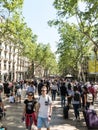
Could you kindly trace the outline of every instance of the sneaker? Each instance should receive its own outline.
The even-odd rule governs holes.
[[[77,120],[75,116],[73,119],[73,121]]]
[[[80,121],[80,117],[77,117],[77,121]]]

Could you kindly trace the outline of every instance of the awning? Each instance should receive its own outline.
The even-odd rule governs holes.
[[[74,77],[70,74],[67,74],[66,77],[69,78]]]

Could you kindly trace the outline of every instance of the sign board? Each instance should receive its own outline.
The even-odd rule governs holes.
[[[97,74],[98,72],[98,61],[96,60],[89,60],[88,63],[88,72],[92,74]]]

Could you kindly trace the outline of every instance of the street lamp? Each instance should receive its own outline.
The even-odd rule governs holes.
[[[96,73],[97,73],[96,71],[96,67],[97,63],[96,65],[97,59],[97,47],[95,45],[94,47],[95,59],[95,83],[96,81],[97,76]]]

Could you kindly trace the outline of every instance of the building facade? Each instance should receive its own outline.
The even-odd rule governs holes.
[[[28,77],[28,71],[29,67],[31,64],[29,60],[30,59],[28,59],[25,57],[19,56],[18,50],[19,52],[19,50],[16,45],[12,44],[14,43],[4,42],[6,43],[0,43],[0,79],[3,81],[8,80],[10,81],[15,80],[13,81],[27,79]]]

